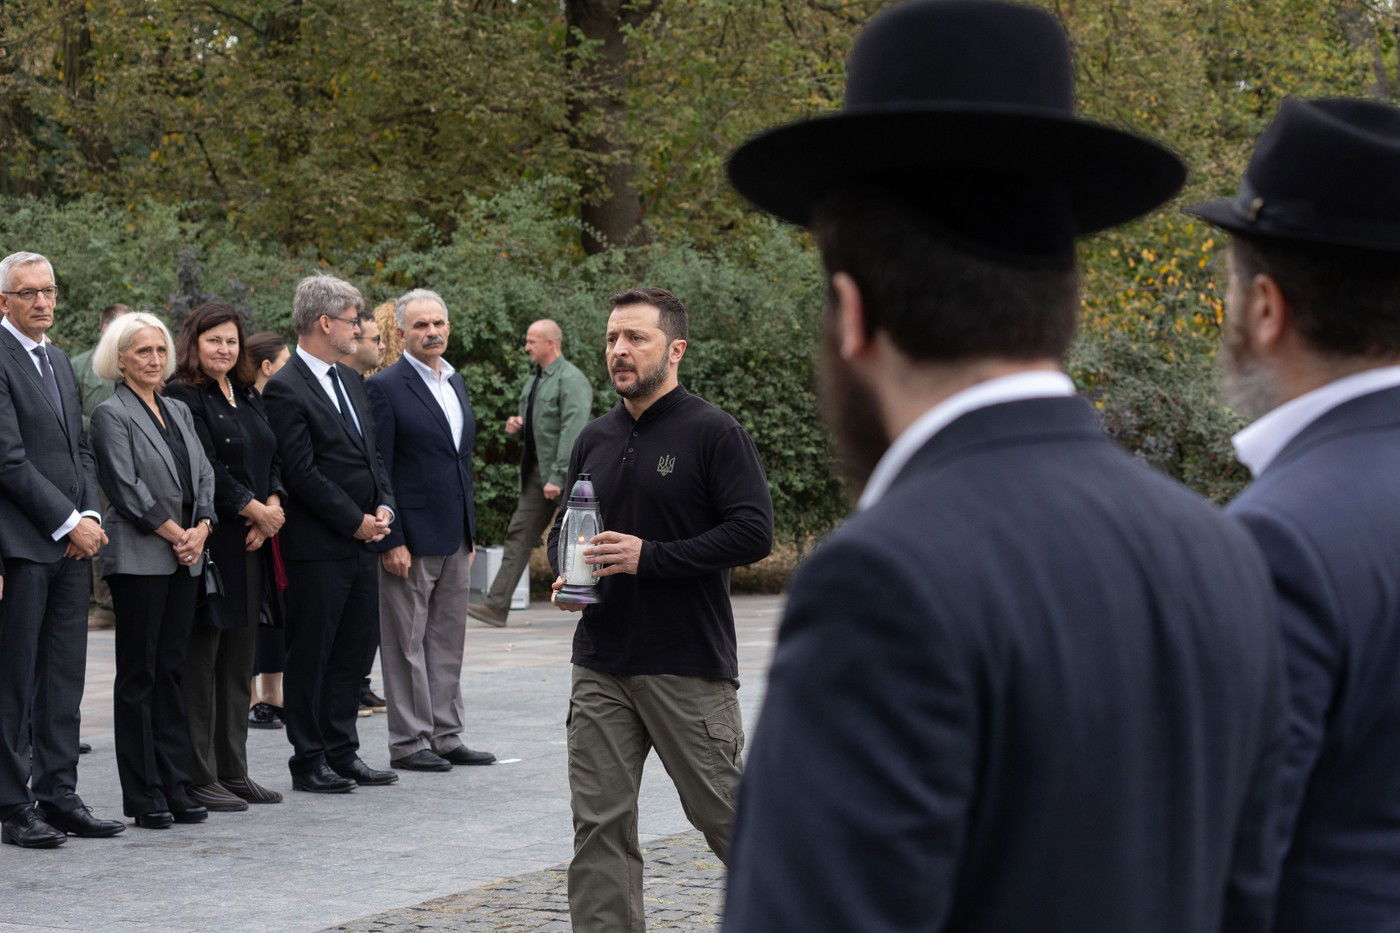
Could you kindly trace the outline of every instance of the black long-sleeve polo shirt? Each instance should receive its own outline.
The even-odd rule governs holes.
[[[621,403],[585,427],[572,450],[566,488],[570,491],[579,473],[591,473],[605,528],[643,539],[637,575],[619,574],[599,578],[600,603],[586,607],[574,635],[573,663],[617,675],[668,674],[714,678],[737,678],[737,653],[729,589],[730,569],[765,558],[772,548],[773,510],[766,477],[751,438],[731,416],[678,385],[634,420]],[[548,554],[558,572],[557,545],[562,511],[549,538]]]

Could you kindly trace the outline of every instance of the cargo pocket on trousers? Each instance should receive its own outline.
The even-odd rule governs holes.
[[[736,700],[706,717],[704,721],[705,730],[709,740],[712,773],[717,777],[723,776],[726,772],[739,770],[741,766],[741,757],[744,741],[740,718],[739,705]]]

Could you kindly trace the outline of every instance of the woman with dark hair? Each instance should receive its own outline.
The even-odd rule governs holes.
[[[250,694],[251,703],[247,715],[250,727],[266,729],[282,728],[282,675],[286,652],[284,633],[280,626],[259,625],[256,638],[257,642]],[[247,341],[247,354],[255,368],[254,388],[260,394],[265,384],[290,359],[290,351],[284,338],[278,333],[265,331],[250,336]],[[269,588],[268,604],[276,616],[280,606],[279,596]]]
[[[184,322],[177,340],[176,373],[165,388],[165,396],[183,401],[191,411],[197,432],[214,470],[214,504],[219,522],[207,545],[223,582],[223,596],[211,598],[196,622],[187,653],[184,694],[193,748],[191,797],[213,811],[246,810],[249,803],[279,803],[282,796],[248,778],[246,750],[249,696],[259,616],[271,571],[265,542],[283,526],[282,492],[274,437],[254,384],[257,369],[244,348],[243,324],[237,309],[223,302],[208,302],[195,309]]]

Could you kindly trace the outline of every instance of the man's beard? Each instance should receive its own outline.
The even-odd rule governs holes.
[[[828,312],[824,332],[818,384],[823,419],[833,435],[838,460],[847,479],[857,494],[862,490],[879,461],[891,444],[875,396],[841,356],[834,313]]]
[[[664,355],[654,369],[644,375],[633,366],[630,370],[636,375],[630,386],[626,388],[618,387],[614,379],[614,386],[620,397],[627,399],[646,398],[653,394],[665,381],[668,371],[668,360]]]
[[[1249,349],[1247,331],[1232,317],[1227,315],[1221,347],[1217,357],[1217,365],[1220,396],[1225,405],[1233,410],[1248,422],[1252,422],[1275,408],[1280,402],[1280,395],[1276,387],[1276,379]]]

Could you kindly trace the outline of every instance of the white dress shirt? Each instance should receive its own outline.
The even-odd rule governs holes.
[[[434,370],[410,353],[404,353],[405,357],[422,378],[430,393],[435,398],[442,409],[450,427],[454,449],[460,451],[464,421],[464,415],[460,401],[449,380],[455,371],[439,357],[439,370]]]
[[[1260,475],[1291,441],[1309,425],[1330,410],[1357,397],[1400,385],[1400,365],[1370,369],[1341,378],[1280,405],[1233,436],[1232,442],[1239,460],[1256,476]]]
[[[954,394],[926,411],[899,436],[880,459],[858,503],[858,510],[867,509],[883,498],[893,481],[917,451],[940,431],[962,415],[977,409],[1007,402],[1036,398],[1073,396],[1076,392],[1072,380],[1061,371],[1038,371],[1017,373],[981,382]]]
[[[323,389],[335,410],[340,411],[339,399],[336,390],[328,373],[334,364],[323,361],[307,352],[298,344],[296,353],[304,361]],[[353,406],[350,404],[350,417],[363,438],[363,428]],[[345,396],[348,404],[348,393],[342,386],[341,392],[346,392]],[[337,371],[337,381],[341,376]]]
[[[41,378],[43,374],[42,366],[32,350],[49,342],[45,335],[40,343],[34,341],[17,329],[7,316],[0,318],[0,326],[4,326],[18,341]],[[61,540],[75,528],[83,517],[91,517],[100,524],[102,519],[99,513],[91,511],[79,512],[75,509],[65,521],[51,535],[51,539],[57,542]]]

